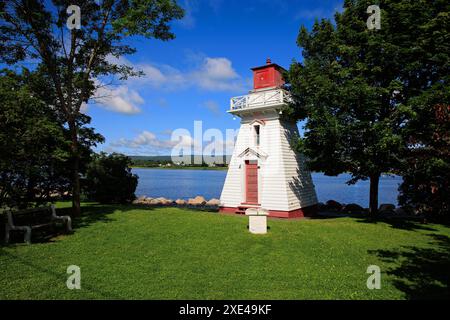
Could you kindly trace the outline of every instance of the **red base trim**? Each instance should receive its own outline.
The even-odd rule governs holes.
[[[220,207],[219,209],[219,213],[228,214],[235,214],[238,209],[239,208],[227,207]]]
[[[268,210],[269,214],[268,216],[270,217],[279,218],[287,218],[289,219],[294,218],[298,218],[311,217],[316,215],[318,211],[318,206],[316,205],[315,205],[307,207],[301,208],[294,210],[288,211]],[[219,213],[226,214],[235,214],[237,213],[235,212],[240,210],[236,207],[220,207],[219,212]]]

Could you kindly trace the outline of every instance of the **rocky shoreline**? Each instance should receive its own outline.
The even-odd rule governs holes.
[[[195,198],[191,198],[187,200],[181,199],[173,200],[162,197],[154,198],[142,196],[131,202],[136,205],[153,206],[157,207],[160,206],[186,207],[188,208],[210,210],[219,210],[220,200],[214,198],[207,200],[202,196],[196,196]]]
[[[142,196],[133,201],[133,204],[152,207],[179,207],[202,210],[215,211],[219,211],[220,200],[215,198],[208,200],[201,196],[197,196],[188,200],[180,199],[174,200],[161,197],[155,198],[144,196]],[[364,208],[357,204],[352,203],[348,204],[342,204],[334,200],[329,200],[325,203],[318,203],[318,215],[325,217],[354,216],[368,215],[369,211],[367,208]],[[397,207],[393,204],[380,204],[378,216],[391,217],[419,217],[411,208],[401,207]]]

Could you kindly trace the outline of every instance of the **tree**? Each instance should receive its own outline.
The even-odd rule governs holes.
[[[449,219],[450,205],[450,105],[435,104],[433,109],[427,108],[423,108],[422,112],[417,112],[414,119],[408,126],[408,137],[412,147],[406,155],[407,161],[407,165],[402,172],[403,176],[403,182],[400,188],[400,195],[399,200],[402,205],[413,207],[418,212],[438,220]],[[450,99],[450,88],[448,80],[447,85],[441,93],[445,96],[448,102]]]
[[[138,177],[131,173],[131,168],[132,160],[127,156],[115,153],[108,155],[103,153],[94,156],[92,162],[89,164],[84,182],[85,190],[88,199],[102,203],[124,203],[129,202],[135,199],[135,192],[138,181]]]
[[[70,182],[68,173],[64,165],[69,156],[69,149],[65,141],[65,130],[47,103],[39,98],[36,85],[42,85],[46,82],[36,74],[31,74],[26,70],[20,75],[8,70],[3,70],[0,75],[0,206],[17,207],[27,207],[32,203],[37,205],[47,202],[51,193],[66,190]],[[39,77],[40,81],[36,81]]]
[[[104,85],[102,79],[116,76],[120,81],[132,76],[140,75],[132,67],[115,62],[110,57],[118,57],[133,53],[137,50],[124,42],[127,38],[135,36],[165,40],[173,39],[174,35],[170,32],[169,21],[183,17],[183,11],[174,0],[111,0],[95,1],[91,0],[75,1],[54,0],[50,1],[14,0],[12,1],[0,1],[0,62],[13,64],[26,59],[37,60],[41,65],[42,70],[49,76],[55,96],[55,111],[67,126],[70,134],[70,150],[71,156],[73,208],[75,216],[80,213],[80,168],[81,164],[80,135],[89,119],[80,113],[80,107],[95,96],[96,89]],[[71,5],[78,5],[81,11],[81,28],[68,30],[66,24],[68,17],[66,10]]]
[[[289,77],[295,102],[287,115],[306,120],[304,139],[299,142],[299,149],[309,157],[311,168],[332,175],[348,172],[352,175],[351,183],[370,178],[370,213],[376,215],[378,204],[378,186],[381,173],[399,173],[406,166],[405,155],[411,150],[404,131],[415,113],[414,98],[441,82],[448,76],[448,42],[449,5],[447,0],[428,1],[390,0],[380,1],[381,15],[381,29],[369,30],[366,23],[368,18],[367,9],[372,1],[358,0],[345,0],[343,13],[335,13],[335,24],[326,19],[315,22],[311,32],[302,25],[297,42],[305,59],[302,63],[294,62],[289,70]]]

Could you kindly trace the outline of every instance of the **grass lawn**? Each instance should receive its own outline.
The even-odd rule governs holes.
[[[0,247],[0,299],[259,299],[375,299],[448,298],[448,283],[450,268],[450,229],[444,226],[409,223],[396,224],[380,222],[369,223],[361,219],[350,218],[303,220],[269,220],[270,232],[262,236],[251,235],[246,229],[247,219],[243,216],[230,216],[172,208],[145,209],[134,206],[108,206],[85,204],[83,217],[75,221],[75,234],[53,238],[49,241],[30,245],[18,244]],[[381,290],[368,290],[366,285],[368,265],[379,265],[382,273]],[[81,290],[69,290],[66,286],[68,265],[78,265],[81,269]]]

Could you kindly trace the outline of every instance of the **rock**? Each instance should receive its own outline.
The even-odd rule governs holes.
[[[210,206],[215,207],[220,205],[220,200],[215,198],[211,199],[205,204],[208,206]]]
[[[352,204],[348,204],[344,206],[343,206],[341,211],[347,213],[363,213],[365,211],[363,207],[362,207],[357,204],[351,203]]]
[[[327,210],[336,211],[340,211],[342,208],[342,204],[334,200],[328,200],[326,203],[326,208]]]
[[[147,199],[149,199],[144,196],[140,196],[140,197],[136,199],[131,203],[136,204],[147,204]]]
[[[143,204],[151,204],[151,203],[153,199],[154,198],[145,197],[147,198],[145,198],[140,202]]]
[[[155,199],[151,199],[150,201],[146,200],[146,203],[152,205],[160,205],[161,203],[159,199],[159,198]]]
[[[394,206],[396,205],[390,204],[381,204],[379,208],[380,213],[381,212],[386,211],[394,211],[396,207]]]
[[[156,199],[154,200],[156,200],[160,203],[157,204],[164,205],[171,205],[173,202],[173,200],[164,198],[165,197],[160,197]]]
[[[206,204],[206,202],[205,198],[201,196],[198,196],[193,199],[192,198],[188,200],[188,204],[190,205],[197,206],[201,206]]]
[[[179,206],[183,206],[187,204],[187,201],[182,199],[178,199],[174,202]]]
[[[132,204],[146,204],[146,197],[144,196],[140,196],[142,197],[139,197],[132,202]]]
[[[174,200],[170,199],[166,199],[164,203],[166,205],[170,206],[174,204],[176,202]]]

